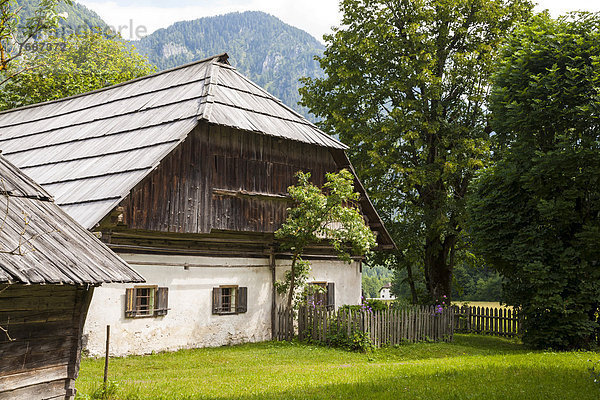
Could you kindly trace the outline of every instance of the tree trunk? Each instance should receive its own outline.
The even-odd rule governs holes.
[[[457,238],[453,235],[446,237],[442,243],[441,233],[432,237],[431,236],[426,239],[424,264],[427,288],[432,300],[436,302],[441,302],[445,298],[449,303],[451,299],[452,279],[452,267],[449,255],[453,250]]]
[[[406,263],[407,275],[407,279],[410,289],[411,293],[412,301],[413,304],[417,304],[418,300],[416,289],[412,272],[412,267],[410,263]]]
[[[444,300],[450,301],[451,297],[452,277],[452,267],[451,258],[457,238],[457,234],[443,234],[449,225],[445,211],[447,195],[444,183],[440,179],[425,187],[421,194],[425,211],[425,233],[424,266],[427,289],[431,300],[439,304]],[[432,143],[429,156],[429,160],[433,165],[436,157],[436,146]]]

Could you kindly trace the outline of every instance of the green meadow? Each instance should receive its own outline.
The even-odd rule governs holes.
[[[364,354],[295,342],[267,342],[226,347],[185,350],[169,353],[111,359],[109,370],[110,384],[102,394],[104,359],[83,359],[77,384],[79,400],[99,398],[112,399],[342,399],[573,399],[581,400],[600,398],[600,384],[595,383],[590,371],[594,361],[600,360],[600,352],[556,352],[528,350],[516,341],[486,336],[456,335],[453,343],[420,343],[380,349]]]

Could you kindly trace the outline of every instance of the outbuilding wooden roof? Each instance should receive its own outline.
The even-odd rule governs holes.
[[[106,88],[72,97],[10,110],[0,113],[0,149],[7,158],[52,194],[59,205],[86,228],[90,229],[106,215],[128,194],[130,190],[155,168],[164,157],[180,144],[201,120],[216,124],[339,150],[347,149],[345,145],[321,131],[314,125],[228,65],[226,53],[214,57]]]
[[[78,224],[54,202],[48,193],[4,158],[0,155],[0,283],[33,283],[56,284],[96,284],[112,282],[143,282],[143,278],[134,271],[90,232]]]

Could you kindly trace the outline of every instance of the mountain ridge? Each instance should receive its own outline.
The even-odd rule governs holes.
[[[301,114],[308,116],[308,111],[297,104],[300,99],[298,92],[300,85],[298,78],[305,76],[315,77],[324,76],[318,62],[314,60],[314,55],[322,55],[324,47],[318,40],[305,31],[287,24],[272,15],[259,11],[248,11],[231,13],[210,17],[204,17],[188,21],[179,21],[166,28],[162,28],[139,40],[131,42],[141,54],[147,56],[152,63],[162,70],[226,52],[229,56],[231,64],[242,73]]]

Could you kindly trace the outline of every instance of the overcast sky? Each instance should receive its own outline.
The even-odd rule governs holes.
[[[96,12],[112,27],[127,26],[121,29],[122,36],[127,39],[132,39],[130,33],[132,25],[134,29],[143,25],[149,34],[157,29],[166,27],[178,21],[195,19],[207,16],[212,16],[235,11],[258,10],[274,15],[290,25],[303,29],[322,41],[323,34],[330,32],[332,26],[338,25],[341,16],[338,10],[338,0],[176,0],[172,2],[163,0],[79,0],[79,2]],[[549,9],[554,16],[573,10],[600,11],[600,0],[538,0],[537,10]]]

